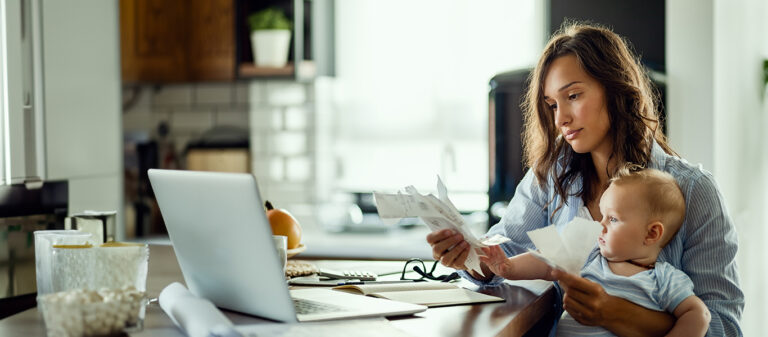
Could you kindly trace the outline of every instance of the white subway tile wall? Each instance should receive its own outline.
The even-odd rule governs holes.
[[[147,85],[136,88],[138,95],[123,113],[123,128],[126,133],[141,133],[152,139],[158,139],[158,125],[165,121],[170,128],[169,139],[173,144],[184,168],[184,151],[188,143],[198,138],[209,129],[219,126],[235,126],[250,130],[251,170],[258,180],[263,197],[281,205],[305,204],[314,202],[315,151],[313,117],[314,104],[312,100],[313,84],[284,80],[260,80],[247,82],[178,84],[158,86]],[[124,98],[129,99],[133,90],[126,88]]]
[[[279,82],[266,82],[266,97],[269,104],[275,106],[284,106],[284,107],[304,104],[307,100],[307,89],[305,84],[294,82],[283,81]]]
[[[305,130],[307,127],[307,113],[303,107],[299,106],[294,106],[286,109],[284,115],[285,124],[285,128],[289,130]]]
[[[233,89],[233,84],[226,83],[222,84],[197,84],[194,88],[194,104],[199,105],[230,105],[235,102],[235,92]]]
[[[188,106],[192,104],[193,89],[186,85],[168,85],[160,88],[152,93],[152,105],[157,106]]]

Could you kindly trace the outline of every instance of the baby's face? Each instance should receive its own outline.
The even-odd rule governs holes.
[[[643,245],[647,232],[648,208],[644,200],[643,193],[638,193],[642,187],[629,185],[618,186],[612,183],[600,199],[600,210],[603,216],[600,222],[603,227],[602,233],[598,241],[601,253],[608,261],[624,261],[643,257]]]

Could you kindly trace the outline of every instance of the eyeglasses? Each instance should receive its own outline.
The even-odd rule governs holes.
[[[425,278],[430,280],[434,280],[444,282],[448,282],[460,278],[457,272],[453,272],[449,274],[445,275],[436,276],[433,274],[439,262],[440,261],[435,261],[432,266],[429,272],[426,272],[426,266],[424,262],[420,259],[416,258],[412,258],[407,261],[404,266],[401,276],[400,280],[422,280]],[[406,273],[412,270],[421,276],[415,279],[406,277]]]

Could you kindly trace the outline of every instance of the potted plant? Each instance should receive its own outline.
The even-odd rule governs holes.
[[[247,20],[251,30],[251,38],[254,61],[257,66],[270,67],[283,67],[286,65],[289,51],[292,23],[286,16],[283,11],[277,8],[268,8],[250,15]]]

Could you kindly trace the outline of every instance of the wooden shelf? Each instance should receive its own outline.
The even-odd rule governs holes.
[[[289,62],[286,66],[277,68],[275,67],[262,67],[256,66],[252,63],[244,63],[239,65],[238,70],[238,74],[240,78],[259,77],[280,77],[287,76],[289,77],[294,76],[294,66],[292,62]]]

